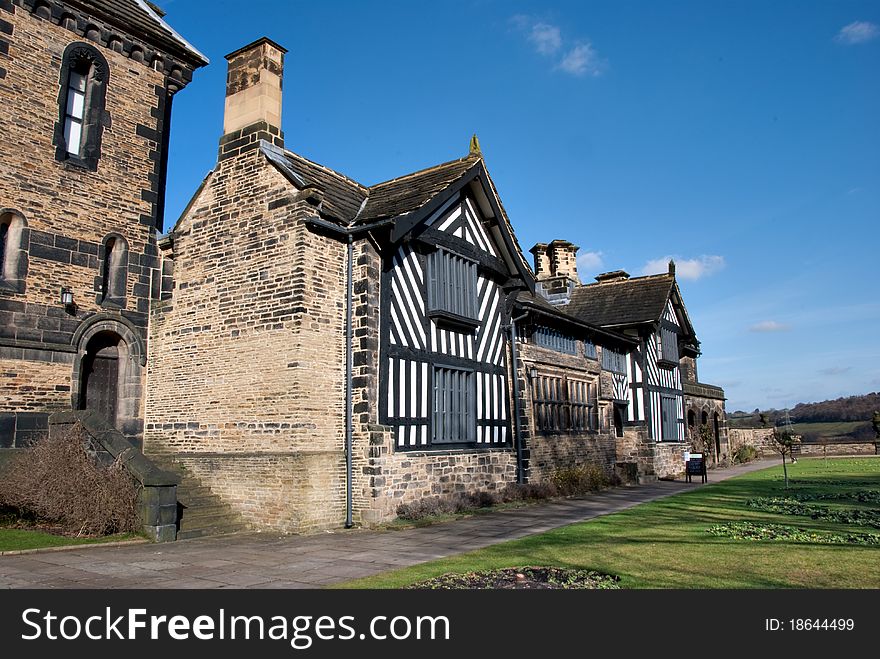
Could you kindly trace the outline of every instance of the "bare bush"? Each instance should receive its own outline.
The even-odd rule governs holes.
[[[587,464],[582,466],[557,470],[552,477],[552,481],[557,491],[560,496],[577,496],[597,491],[612,484],[610,479],[598,465],[592,464]]]
[[[0,480],[0,505],[17,510],[21,516],[60,526],[67,532],[83,535],[106,535],[139,529],[137,485],[118,461],[108,467],[86,452],[87,435],[79,423],[69,431],[50,438],[39,440],[18,458],[7,465]]]

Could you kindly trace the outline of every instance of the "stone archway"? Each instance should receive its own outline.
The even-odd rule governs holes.
[[[127,346],[117,333],[110,331],[102,331],[95,334],[87,343],[80,370],[79,409],[94,410],[112,424],[118,427],[117,419],[120,381],[124,381],[128,354]]]
[[[142,405],[144,367],[146,357],[143,343],[135,327],[125,319],[105,314],[98,314],[85,321],[74,334],[72,342],[78,351],[73,365],[71,402],[74,409],[95,409],[140,448],[143,430]]]

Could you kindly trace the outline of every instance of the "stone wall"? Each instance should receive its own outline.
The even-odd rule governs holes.
[[[775,452],[770,437],[773,431],[773,427],[769,428],[746,429],[738,428],[730,428],[728,432],[730,449],[731,455],[735,454],[738,448],[745,445],[751,446],[755,448],[759,456],[766,454],[771,455]]]
[[[700,426],[705,422],[712,431],[715,442],[709,453],[709,462],[723,461],[731,451],[726,411],[723,397],[710,397],[701,393],[712,393],[715,388],[704,385],[686,379],[683,383],[684,393],[685,421],[690,444],[693,450],[697,452],[705,451],[697,436]],[[691,359],[694,369],[696,366],[696,360]],[[717,417],[717,435],[715,422]]]
[[[393,519],[400,504],[412,502],[427,498],[446,497],[467,492],[501,490],[506,484],[516,482],[516,457],[513,449],[487,449],[436,451],[394,451],[392,433],[390,428],[383,432],[378,426],[374,432],[372,459],[369,465],[374,472],[369,493],[372,500],[370,509],[361,515],[362,521],[368,524]]]
[[[248,525],[256,529],[270,529],[282,532],[303,532],[327,528],[342,527],[344,520],[345,483],[344,476],[344,456],[340,450],[320,451],[303,450],[296,452],[213,453],[203,452],[176,454],[175,458],[200,481],[242,515]]]
[[[311,231],[302,220],[316,214],[314,206],[300,195],[250,141],[236,153],[227,150],[163,248],[163,258],[174,263],[164,268],[166,290],[152,312],[148,380],[162,385],[148,389],[144,451],[172,453],[255,526],[287,530],[341,525],[344,496],[344,403],[345,243]]]
[[[824,445],[820,442],[802,442],[798,448],[798,455],[811,456],[815,456],[868,455],[875,455],[880,454],[880,442],[868,441],[855,442],[837,441],[829,441]]]
[[[681,478],[685,472],[685,464],[684,455],[688,448],[687,443],[677,442],[653,442],[653,466],[654,472],[659,479],[672,479]]]
[[[590,383],[599,390],[600,366],[596,359],[586,357],[582,341],[577,341],[576,354],[571,355],[556,351],[523,340],[518,343],[519,372],[522,434],[527,454],[527,474],[530,482],[547,481],[557,470],[590,464],[597,465],[610,477],[614,472],[617,456],[617,442],[614,436],[607,405],[602,405],[597,415],[599,427],[593,431],[566,433],[543,433],[535,428],[533,395],[529,373],[534,367],[540,375],[571,378]]]
[[[36,4],[0,2],[0,92],[2,139],[0,143],[0,213],[22,222],[16,280],[0,281],[0,445],[22,445],[31,439],[30,418],[45,429],[49,413],[76,405],[76,383],[70,380],[85,347],[84,324],[99,315],[114,318],[144,341],[153,278],[158,262],[154,231],[161,221],[162,151],[170,59],[150,48],[135,35],[122,33],[83,13],[80,7],[39,3],[38,15],[33,13]],[[96,170],[59,157],[57,139],[62,62],[66,47],[80,41],[97,50],[107,64],[104,118]],[[129,248],[123,298],[108,306],[101,294],[105,238],[112,233],[123,237]],[[120,425],[130,437],[141,434],[143,373],[130,371],[134,379],[126,384],[128,394],[138,401],[120,413]],[[191,78],[191,70],[174,64],[177,90]],[[75,307],[66,309],[60,302],[61,287],[72,289]],[[87,26],[97,24],[101,29],[86,31]]]

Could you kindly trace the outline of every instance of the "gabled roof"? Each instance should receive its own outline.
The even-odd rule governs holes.
[[[567,307],[559,307],[551,304],[539,294],[528,291],[520,291],[517,296],[515,303],[518,308],[535,313],[540,316],[550,318],[561,324],[574,327],[587,334],[593,339],[597,339],[601,342],[608,343],[615,347],[623,345],[631,348],[637,343],[632,337],[628,337],[613,330],[605,329],[567,313]]]
[[[615,280],[574,287],[569,304],[565,306],[566,312],[584,321],[609,329],[656,323],[660,321],[666,308],[667,303],[671,298],[685,336],[698,345],[694,329],[683,303],[682,297],[673,273]]]
[[[471,155],[467,157],[444,163],[371,186],[369,190],[369,198],[359,221],[365,221],[396,217],[419,209],[454,182],[461,178],[468,170],[480,160],[480,156]]]
[[[208,58],[194,47],[163,20],[161,13],[144,0],[69,0],[72,4],[81,6],[88,13],[130,30],[151,43],[166,50],[170,53],[183,55],[197,67],[209,64]]]
[[[264,141],[261,145],[261,151],[297,189],[316,188],[323,192],[322,212],[339,223],[346,225],[354,221],[368,197],[368,189],[355,181],[333,170],[313,162],[297,154],[282,149]]]
[[[581,319],[604,327],[632,325],[659,321],[675,284],[674,275],[664,274],[654,275],[601,283],[577,286],[572,293],[570,302],[566,307],[567,312]]]
[[[505,244],[510,257],[509,265],[532,289],[534,279],[481,155],[477,153],[367,187],[340,173],[262,140],[260,147],[262,152],[297,189],[314,188],[321,190],[324,196],[319,212],[324,218],[344,227],[352,227],[383,220],[393,220],[395,225],[393,241],[409,232],[450,195],[479,180],[488,203],[489,215],[497,219],[498,232],[494,237]]]

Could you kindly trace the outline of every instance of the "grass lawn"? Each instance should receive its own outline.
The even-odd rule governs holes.
[[[779,524],[821,533],[880,533],[878,527],[832,522],[801,516],[763,512],[746,506],[755,497],[824,496],[809,503],[835,510],[862,510],[868,517],[880,507],[878,500],[861,501],[845,495],[862,490],[880,490],[880,458],[805,459],[789,467],[789,476],[796,480],[787,491],[783,488],[781,464],[624,511],[515,541],[342,584],[342,588],[395,588],[450,572],[463,572],[518,566],[554,566],[590,569],[620,576],[623,588],[880,588],[880,545],[861,546],[773,540],[741,540],[707,534],[708,527],[731,522]]]
[[[24,550],[42,548],[63,546],[95,544],[128,540],[141,539],[138,535],[129,533],[103,537],[91,538],[77,538],[57,535],[41,531],[12,528],[0,528],[0,551]]]

